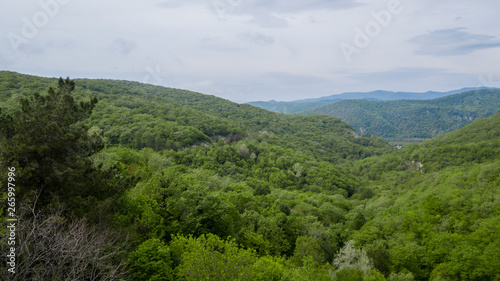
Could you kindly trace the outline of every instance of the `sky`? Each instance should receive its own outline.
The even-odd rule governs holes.
[[[200,92],[239,102],[270,100],[288,101],[351,92],[382,90],[421,92],[430,91],[444,91],[477,86],[500,87],[500,0],[417,0],[188,0],[84,0],[26,0],[14,1],[0,0],[2,8],[0,12],[0,69],[47,77],[94,78],[129,80]]]

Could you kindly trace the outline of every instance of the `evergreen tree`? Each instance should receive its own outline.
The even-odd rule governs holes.
[[[49,88],[47,96],[36,93],[30,98],[24,98],[20,100],[21,110],[14,114],[13,118],[5,114],[0,115],[1,122],[0,127],[0,155],[2,171],[7,171],[7,167],[16,167],[17,192],[20,198],[29,194],[38,194],[39,200],[43,204],[56,197],[60,198],[88,194],[90,182],[84,179],[90,174],[91,164],[88,156],[102,148],[101,139],[88,135],[88,128],[80,122],[88,117],[98,100],[94,97],[89,101],[77,103],[72,96],[76,84],[68,78],[64,80],[60,77],[57,89]]]

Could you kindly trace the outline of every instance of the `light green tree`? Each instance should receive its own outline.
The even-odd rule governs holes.
[[[336,268],[341,269],[350,267],[359,269],[363,271],[364,273],[368,273],[373,267],[373,263],[366,253],[363,249],[355,248],[355,243],[353,240],[349,240],[340,250],[333,262],[333,264]]]
[[[253,266],[257,259],[256,254],[250,250],[240,249],[233,240],[221,240],[218,236],[211,234],[206,234],[197,238],[177,236],[172,242],[173,248],[177,251],[176,255],[180,257],[180,264],[178,270],[178,275],[185,280],[247,280],[251,280],[253,272]]]
[[[140,245],[129,255],[131,272],[133,276],[141,280],[174,280],[172,265],[172,261],[170,257],[170,248],[158,239],[154,238],[146,241]]]

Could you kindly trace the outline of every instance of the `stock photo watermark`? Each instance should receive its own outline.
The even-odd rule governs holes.
[[[16,195],[15,172],[15,167],[8,167],[7,190],[7,220],[6,218],[7,226],[7,238],[6,242],[8,246],[5,255],[7,259],[7,271],[12,274],[15,274],[16,270],[16,228],[17,224],[16,207]]]
[[[373,38],[378,37],[382,32],[391,22],[394,16],[399,14],[404,10],[399,0],[390,0],[387,5],[386,9],[383,9],[377,12],[370,12],[373,19],[365,23],[364,28],[355,27],[354,30],[355,33],[351,43],[341,42],[340,48],[347,62],[350,63],[353,55],[361,53],[363,49],[367,48],[371,43]]]
[[[482,87],[495,88],[499,88],[500,86],[500,79],[496,79],[492,73],[491,73],[487,76],[486,77],[481,75],[476,78],[479,80],[480,84]]]
[[[147,66],[145,69],[147,73],[143,78],[141,82],[146,84],[161,85],[162,85],[164,76],[169,75],[162,72],[158,63],[154,68],[151,66]]]
[[[140,82],[145,84],[149,84],[163,86],[164,82],[175,73],[176,73],[181,69],[183,64],[181,59],[174,53],[170,51],[165,51],[162,58],[159,58],[153,61],[144,68],[145,72],[144,76]]]
[[[13,49],[16,50],[23,44],[28,44],[30,40],[37,36],[41,29],[42,29],[48,25],[51,19],[52,19],[58,15],[60,11],[62,6],[66,5],[72,0],[42,0],[37,3],[40,9],[36,12],[30,17],[22,17],[21,20],[23,24],[19,32],[9,32],[7,35]]]
[[[237,8],[244,1],[242,0],[215,0],[211,3],[219,19],[224,20],[226,19],[226,13],[231,12]]]

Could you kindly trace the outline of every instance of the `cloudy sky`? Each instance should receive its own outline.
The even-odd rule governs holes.
[[[0,69],[47,77],[96,78],[123,79],[191,90],[223,97],[234,101],[275,100],[283,101],[324,96],[352,91],[390,90],[397,91],[446,91],[463,87],[484,86],[500,87],[500,0],[443,0],[439,1],[423,0],[207,0],[59,0],[13,1],[1,0],[3,5],[0,14]]]

